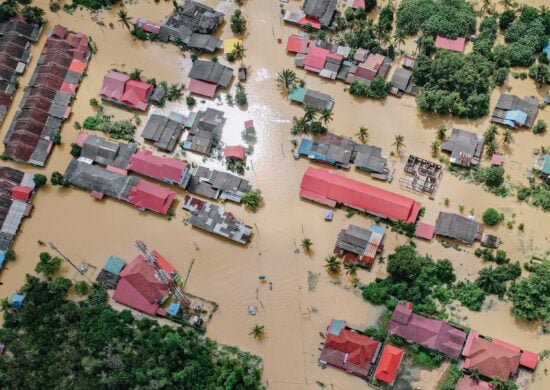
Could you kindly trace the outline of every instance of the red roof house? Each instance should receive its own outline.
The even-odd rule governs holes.
[[[332,320],[327,332],[324,346],[319,360],[321,364],[327,364],[345,371],[359,377],[366,378],[372,363],[375,359],[380,345],[378,341],[353,331],[345,326],[345,322],[340,320]]]
[[[69,70],[77,73],[82,74],[86,68],[86,63],[82,61],[76,60],[78,59],[73,59],[69,67]]]
[[[192,93],[203,96],[210,97],[214,97],[217,88],[216,84],[200,80],[195,79],[191,79],[188,86],[188,90]]]
[[[147,109],[149,98],[153,90],[153,85],[148,83],[143,82],[139,80],[128,80],[125,85],[124,92],[120,100],[123,103],[132,108],[135,108],[144,111]]]
[[[288,37],[286,48],[286,52],[297,53],[305,53],[308,51],[308,47],[310,43],[309,37],[302,35],[293,34]]]
[[[139,255],[120,272],[120,280],[113,295],[113,299],[117,302],[150,315],[155,315],[161,310],[160,303],[164,297],[168,295],[168,286],[156,277],[154,269],[147,263],[142,255]]]
[[[348,6],[353,9],[356,9],[360,8],[365,9],[365,0],[348,0]]]
[[[539,355],[529,351],[522,351],[522,354],[520,358],[520,366],[522,366],[528,368],[532,370],[536,369],[537,366],[540,358]]]
[[[309,167],[306,171],[301,182],[300,197],[334,208],[339,203],[367,213],[396,221],[400,220],[406,223],[412,223],[416,221],[421,206],[419,202],[407,197],[369,185],[346,177],[342,174],[331,172],[321,168]]]
[[[321,27],[321,23],[317,19],[307,16],[303,16],[298,22],[299,25],[304,27],[309,24],[314,29],[320,29]]]
[[[379,70],[383,63],[385,58],[382,54],[370,54],[366,60],[362,63],[358,65],[356,70],[355,75],[366,80],[374,80],[378,74]]]
[[[188,168],[187,163],[173,158],[167,158],[156,156],[149,150],[141,150],[130,157],[128,170],[159,180],[179,184],[182,180]]]
[[[128,75],[119,72],[113,71],[109,71],[109,73],[104,76],[103,83],[100,93],[100,97],[110,100],[120,100],[124,92],[126,82],[130,79]]]
[[[503,162],[503,155],[499,153],[494,153],[491,158],[491,165],[494,166],[501,166]]]
[[[128,198],[130,202],[140,209],[153,211],[165,215],[167,214],[170,207],[176,196],[176,192],[164,188],[158,185],[148,182],[144,180],[140,180],[136,186],[132,187],[128,195]]]
[[[436,48],[449,50],[457,52],[463,52],[465,48],[465,38],[461,38],[451,39],[443,37],[437,35],[435,42],[435,46]]]
[[[241,160],[244,160],[246,156],[245,152],[245,148],[242,146],[226,146],[224,149],[224,156],[225,158],[229,158]]]
[[[457,359],[460,357],[463,345],[466,339],[466,333],[459,329],[452,326],[446,322],[421,316],[413,313],[411,308],[404,305],[397,305],[393,313],[387,332],[396,335],[406,340],[440,352],[452,358]]]
[[[415,237],[422,238],[428,240],[434,239],[433,238],[435,234],[435,227],[436,226],[421,222],[417,224],[415,232]]]
[[[402,349],[395,347],[391,345],[386,345],[383,350],[382,354],[375,372],[374,375],[375,378],[380,381],[391,385],[394,381],[399,367],[404,354],[404,352]]]
[[[475,380],[467,375],[463,377],[459,378],[455,386],[455,390],[490,390],[494,389],[493,385],[485,381],[481,380]]]
[[[64,38],[68,31],[69,30],[65,27],[60,25],[55,25],[51,32],[50,36],[62,39]]]
[[[26,202],[28,201],[32,193],[32,188],[25,186],[14,186],[12,189],[12,198]]]
[[[324,67],[327,58],[331,58],[342,61],[343,57],[339,55],[333,54],[328,50],[320,47],[314,46],[310,46],[309,50],[304,61],[304,68],[309,71],[320,73]]]

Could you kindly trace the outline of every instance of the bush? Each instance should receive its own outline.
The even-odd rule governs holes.
[[[33,181],[35,185],[36,188],[39,188],[43,186],[47,183],[47,178],[45,175],[39,174],[34,174]]]
[[[247,97],[246,92],[243,85],[239,82],[236,85],[236,89],[235,100],[238,106],[244,106],[248,103],[247,101]]]
[[[508,295],[513,304],[512,312],[517,318],[531,320],[546,319],[550,318],[550,261],[546,260],[540,263],[536,263],[529,266],[530,275],[511,286],[508,292]]]
[[[90,289],[88,284],[84,281],[80,281],[76,283],[75,283],[74,287],[77,294],[81,296],[86,295],[87,295]]]
[[[533,125],[532,131],[534,134],[538,134],[545,133],[547,129],[547,125],[545,121],[541,119],[540,118],[534,126]]]
[[[193,107],[196,103],[196,101],[194,97],[190,95],[189,94],[186,98],[186,103],[189,107]]]
[[[539,86],[546,84],[550,84],[550,66],[546,64],[539,63],[534,65],[530,67],[529,72],[529,77],[533,79]]]
[[[504,218],[504,215],[493,208],[489,208],[483,213],[482,218],[485,224],[492,226],[497,224],[501,222]]]
[[[518,200],[523,201],[527,200],[530,196],[531,194],[531,190],[530,188],[525,186],[521,186],[517,191],[517,196]]]
[[[236,9],[231,17],[230,22],[231,31],[234,33],[243,33],[246,29],[246,21],[242,15],[242,13],[240,9]]]
[[[68,182],[65,180],[64,175],[57,171],[54,171],[51,176],[50,181],[52,185],[56,186],[60,185],[61,186],[68,186]]]
[[[131,121],[127,120],[116,121],[114,122],[103,118],[98,112],[98,115],[85,118],[83,125],[83,129],[100,131],[115,139],[120,139],[128,141],[133,141],[136,127]]]
[[[81,149],[82,149],[79,145],[75,143],[71,143],[71,147],[70,154],[75,158],[79,158],[81,153]]]
[[[357,96],[363,97],[367,97],[377,99],[385,99],[388,95],[390,91],[392,86],[391,82],[386,82],[382,76],[378,76],[367,86],[364,82],[356,80],[352,83],[349,89],[350,94]]]
[[[474,283],[467,281],[465,282],[459,282],[453,290],[453,295],[460,303],[468,308],[473,311],[480,311],[482,307],[485,300],[485,291],[483,290]]]
[[[39,261],[35,268],[35,272],[44,274],[48,278],[50,278],[58,272],[61,266],[61,259],[57,257],[52,257],[48,252],[42,252],[39,256]]]
[[[260,190],[256,189],[257,190],[252,190],[248,192],[244,195],[243,196],[241,200],[243,204],[248,209],[253,212],[255,212],[262,206],[263,202],[263,197]]]

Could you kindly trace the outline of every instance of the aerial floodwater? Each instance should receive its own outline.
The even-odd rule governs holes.
[[[44,168],[10,160],[1,161],[0,165],[47,176],[49,183],[34,193],[32,214],[22,223],[13,244],[17,259],[5,262],[0,274],[0,298],[7,298],[20,290],[27,274],[34,274],[41,251],[59,255],[46,246],[50,241],[73,262],[91,265],[83,276],[63,260],[59,274],[75,282],[83,280],[92,284],[111,255],[131,262],[138,253],[134,242],[142,240],[168,260],[185,282],[185,292],[218,305],[204,333],[221,344],[237,347],[262,359],[261,383],[269,389],[333,389],[390,388],[373,378],[374,369],[364,378],[319,362],[320,354],[334,325],[331,320],[343,320],[348,327],[362,331],[378,327],[397,302],[376,305],[363,297],[361,286],[387,277],[388,256],[398,247],[413,242],[418,254],[451,261],[457,281],[477,279],[480,269],[498,266],[479,257],[480,242],[471,245],[439,235],[429,240],[412,238],[391,228],[401,224],[342,207],[334,207],[331,221],[324,218],[332,199],[313,199],[300,192],[309,167],[331,170],[352,180],[357,199],[363,183],[389,192],[373,194],[368,203],[389,201],[390,207],[407,208],[408,217],[434,226],[441,211],[480,221],[487,208],[495,208],[505,220],[492,226],[485,224],[483,232],[498,237],[508,259],[521,265],[521,279],[530,276],[524,265],[550,260],[550,213],[514,195],[500,196],[462,175],[449,163],[449,155],[432,149],[439,128],[457,128],[482,136],[491,125],[491,113],[502,92],[523,98],[530,95],[542,103],[535,120],[550,123],[550,108],[542,108],[550,83],[539,85],[530,77],[513,77],[515,73],[528,72],[528,68],[512,68],[504,85],[490,92],[489,113],[476,119],[441,116],[420,110],[413,95],[372,99],[349,94],[350,85],[295,66],[295,54],[285,51],[289,36],[303,32],[299,26],[283,21],[284,11],[300,11],[303,1],[247,0],[240,8],[233,0],[204,0],[200,1],[225,15],[225,21],[214,33],[222,41],[236,36],[231,30],[231,16],[238,7],[246,19],[246,32],[238,35],[246,51],[243,59],[229,63],[222,52],[197,54],[199,60],[212,60],[233,68],[234,78],[228,89],[218,89],[218,98],[195,96],[196,103],[189,107],[190,70],[197,59],[191,50],[183,50],[171,42],[137,40],[119,20],[118,12],[123,8],[135,23],[140,17],[161,24],[174,10],[173,1],[131,0],[94,12],[80,7],[69,13],[62,9],[51,13],[49,0],[34,0],[32,5],[44,8],[47,22],[38,41],[30,44],[31,58],[19,80],[19,87],[2,123],[1,138],[5,136],[16,114],[50,31],[59,23],[70,31],[88,34],[94,48],[71,106],[70,116],[61,124],[61,144],[53,146]],[[226,172],[228,165],[218,149],[208,157],[183,148],[178,141],[174,151],[159,150],[140,136],[151,114],[185,116],[208,108],[222,111],[225,121],[219,142],[223,145],[245,145],[242,135],[247,121],[253,120],[255,138],[242,177],[263,195],[263,204],[255,212],[236,202],[198,194],[197,198],[223,207],[229,216],[225,221],[243,220],[252,233],[247,245],[206,231],[194,223],[185,197],[193,194],[179,186],[152,179],[149,175],[130,174],[178,193],[169,215],[138,210],[136,202],[121,201],[106,193],[100,200],[75,185],[54,187],[49,180],[53,172],[64,173],[72,160],[71,149],[81,131],[76,129],[99,110],[90,103],[97,98],[106,118],[136,122],[135,141],[140,149],[186,161],[191,168],[201,166]],[[332,96],[334,103],[327,131],[360,143],[359,128],[368,128],[368,144],[380,147],[393,180],[378,180],[360,168],[340,169],[296,155],[303,134],[292,135],[293,117],[303,117],[304,107],[288,99],[288,92],[277,83],[278,73],[285,69],[293,70],[306,88]],[[471,310],[453,298],[447,302],[447,319],[460,327],[537,354],[550,350],[550,318],[527,321],[514,316],[509,296],[487,295],[480,311]],[[98,95],[108,71],[115,69],[126,74],[140,68],[143,81],[154,78],[184,85],[183,97],[139,111],[102,101]],[[373,223],[384,227],[386,234],[368,269],[360,267],[350,275],[344,263],[340,272],[329,273],[326,258],[338,252],[335,245],[341,231],[351,225],[370,230]],[[548,134],[535,134],[525,127],[513,130],[513,143],[499,146],[505,172],[503,185],[512,190],[529,185],[534,163],[543,148],[550,149]],[[456,359],[447,359],[435,368],[411,363],[410,349],[401,345],[405,352],[394,388],[439,389]],[[404,169],[410,154],[444,166],[435,191],[430,195],[408,188]],[[550,356],[540,359],[534,372],[522,368],[512,375],[521,389],[550,390]],[[225,94],[237,95],[237,71],[241,64],[247,68],[245,86],[248,105],[228,104]],[[401,68],[402,53],[417,54],[416,36],[405,37],[385,80],[390,81],[396,68]],[[524,4],[535,7],[550,5],[546,0],[524,0]],[[382,0],[368,16],[375,19],[387,2]],[[257,325],[263,326],[263,337],[253,337],[250,331]],[[396,150],[396,134],[404,137],[404,145]],[[342,15],[349,1],[337,0]],[[481,167],[491,167],[491,159],[481,158]],[[473,43],[467,40],[465,53],[472,52]],[[312,241],[311,249],[304,248],[303,239]],[[86,130],[90,134],[107,137],[103,132]],[[160,323],[175,326],[169,319],[161,318]],[[471,3],[479,11],[482,0]],[[402,0],[390,2],[397,9]],[[499,141],[505,129],[499,125]],[[500,33],[496,43],[505,42]]]

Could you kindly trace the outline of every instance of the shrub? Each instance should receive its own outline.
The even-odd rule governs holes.
[[[482,218],[485,224],[492,226],[497,224],[503,220],[504,216],[504,215],[493,208],[489,208],[483,213]]]
[[[547,125],[545,121],[541,119],[540,118],[534,126],[533,125],[532,132],[535,134],[545,133],[547,129]]]
[[[47,178],[45,175],[39,174],[34,174],[33,181],[35,185],[36,188],[39,188],[43,186],[47,183]]]
[[[257,190],[252,190],[248,192],[244,195],[243,196],[241,200],[243,204],[245,207],[253,212],[255,212],[262,206],[263,202],[263,197],[260,190],[256,189]]]

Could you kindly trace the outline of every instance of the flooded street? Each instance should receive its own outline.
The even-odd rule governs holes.
[[[244,176],[264,195],[265,205],[255,215],[234,204],[226,204],[226,208],[255,229],[252,242],[245,247],[202,232],[182,223],[187,214],[178,207],[174,219],[139,211],[127,204],[111,199],[96,202],[85,191],[48,186],[37,193],[33,200],[35,208],[31,217],[24,221],[14,247],[18,260],[8,264],[0,276],[0,297],[8,297],[23,284],[26,273],[33,273],[40,252],[45,250],[37,241],[53,241],[64,254],[79,262],[84,260],[98,267],[98,271],[87,271],[91,282],[110,256],[115,255],[129,261],[138,254],[133,241],[142,240],[172,262],[182,276],[195,258],[186,291],[216,302],[220,305],[207,330],[207,336],[264,358],[264,379],[269,380],[270,389],[318,389],[320,382],[333,389],[366,388],[365,381],[334,369],[323,370],[317,366],[322,333],[332,318],[343,319],[352,327],[363,328],[374,325],[383,309],[372,306],[353,290],[348,277],[331,278],[324,270],[324,259],[333,249],[338,232],[350,223],[368,228],[372,220],[359,214],[347,219],[344,210],[336,210],[333,222],[323,222],[323,207],[300,199],[298,195],[300,180],[310,161],[292,158],[289,130],[292,116],[302,115],[302,108],[289,102],[276,88],[276,73],[285,68],[294,69],[294,58],[284,53],[286,38],[298,30],[281,22],[280,2],[271,0],[251,0],[243,9],[249,25],[244,44],[249,75],[246,85],[249,104],[246,110],[197,99],[195,110],[209,106],[225,111],[227,120],[221,140],[227,144],[239,144],[244,120],[253,118],[258,140]],[[458,213],[461,205],[480,219],[486,207],[495,207],[517,223],[512,230],[504,224],[486,229],[497,234],[512,261],[527,262],[532,256],[547,257],[550,246],[550,215],[510,197],[497,197],[446,172],[433,200],[400,188],[399,181],[409,152],[430,160],[430,147],[438,126],[456,127],[482,134],[489,126],[489,116],[476,121],[436,117],[419,112],[413,97],[398,99],[391,96],[384,102],[356,99],[345,92],[345,83],[325,80],[296,68],[297,75],[306,79],[306,87],[332,95],[335,99],[334,120],[328,126],[333,133],[353,137],[362,125],[370,130],[370,144],[379,146],[389,158],[395,134],[404,135],[406,146],[398,158],[390,158],[389,165],[396,179],[391,183],[382,183],[353,170],[346,175],[412,197],[426,207],[425,221],[433,224],[440,210]],[[139,67],[145,77],[188,84],[187,74],[191,65],[190,54],[181,52],[175,45],[136,41],[116,20],[117,8],[98,14],[105,25],[99,26],[86,11],[50,13],[46,0],[37,0],[34,4],[47,9],[48,30],[58,23],[90,35],[97,46],[73,105],[73,113],[62,129],[62,145],[54,149],[44,170],[8,162],[3,164],[49,176],[54,171],[63,172],[71,159],[69,150],[78,133],[72,124],[94,114],[88,102],[99,93],[103,77],[110,68],[129,71]],[[526,325],[513,320],[506,302],[499,302],[486,311],[477,314],[462,310],[463,324],[535,352],[550,348],[550,335],[538,335],[538,325]],[[526,183],[525,173],[533,164],[532,148],[550,145],[548,136],[536,136],[526,129],[514,133],[515,142],[502,152],[508,181]],[[473,253],[474,248],[462,247],[462,251],[444,247],[436,240],[418,243],[418,249],[436,258],[447,258],[453,262],[458,278],[474,278],[483,264]],[[173,10],[172,2],[141,1],[124,6],[134,21],[141,17],[160,22]],[[5,134],[46,39],[44,32],[41,39],[33,48],[33,60],[20,81],[21,87],[2,126],[1,137]],[[517,80],[510,77],[503,90],[521,97],[534,94],[540,99],[549,88],[537,89],[531,79]],[[550,366],[548,360],[540,363],[532,389],[550,389],[550,378],[545,372]],[[385,275],[385,265],[377,263],[370,272],[359,270],[359,279],[365,283]],[[409,239],[389,232],[385,239],[384,257]],[[149,112],[189,112],[184,99],[161,108],[152,107]],[[265,325],[266,339],[259,343],[248,334],[255,324]],[[311,255],[295,252],[304,236],[314,241]],[[106,104],[106,112],[119,119],[133,117],[130,112]],[[203,1],[229,14],[233,8],[233,1]],[[255,317],[247,315],[248,304],[258,305],[259,312]],[[64,264],[65,275],[79,281],[75,270]],[[550,123],[550,109],[539,111],[538,118]],[[220,36],[232,37],[227,17]],[[272,291],[257,278],[263,275],[274,284]],[[202,163],[202,158],[178,152],[184,158]],[[494,107],[500,92],[497,88],[493,93],[490,108]],[[437,384],[423,380],[423,389],[432,389]],[[319,276],[312,289],[308,282],[308,276]],[[211,160],[204,165],[220,167],[220,161]],[[292,1],[284,7],[297,8],[301,2]],[[516,228],[519,223],[526,224],[523,233]],[[178,189],[178,201],[182,200],[185,192]],[[141,113],[142,129],[148,115]]]

